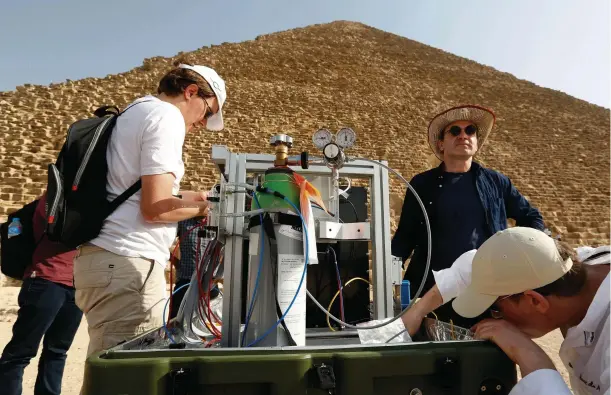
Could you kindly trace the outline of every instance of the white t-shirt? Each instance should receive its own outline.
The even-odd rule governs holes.
[[[583,320],[576,326],[569,329],[559,351],[560,357],[569,372],[573,393],[581,395],[609,395],[610,391],[609,371],[610,367],[610,291],[610,278],[608,274],[597,292]],[[466,289],[471,281],[472,263],[476,250],[471,250],[461,255],[450,268],[433,273],[444,304],[456,297]],[[509,395],[531,395],[540,394],[571,395],[570,391],[557,370],[543,369],[533,372],[521,379]],[[610,264],[609,245],[595,249],[584,247],[577,250],[578,257],[585,265]]]
[[[118,119],[107,148],[108,175],[107,180],[107,188],[111,201],[136,182],[141,176],[173,173],[175,177],[172,194],[177,194],[184,174],[184,164],[182,160],[182,151],[186,130],[184,118],[178,108],[153,96],[147,96],[136,100]],[[164,267],[169,259],[171,245],[176,235],[177,224],[153,223],[146,223],[140,211],[141,190],[118,207],[106,220],[99,236],[90,242],[95,245],[119,255],[133,257],[140,257],[154,260]]]

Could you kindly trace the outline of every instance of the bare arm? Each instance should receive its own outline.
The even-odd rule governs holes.
[[[435,310],[443,304],[443,299],[436,284],[431,289],[402,316],[403,322],[411,337],[416,333],[417,333],[425,316]]]
[[[206,201],[207,196],[207,192],[198,191],[200,192],[189,191],[185,191],[181,190],[178,195],[181,195],[182,199],[186,201]]]
[[[177,198],[172,196],[172,188],[174,180],[174,175],[170,173],[164,174],[142,176],[142,194],[141,198],[140,209],[145,221],[152,223],[174,223],[197,216],[202,216],[207,213],[208,205],[208,201],[197,201]]]

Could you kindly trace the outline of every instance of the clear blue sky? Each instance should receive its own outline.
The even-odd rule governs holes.
[[[181,51],[189,51],[206,45],[255,39],[256,35],[342,19],[361,22],[488,65],[543,86],[563,91],[571,95],[610,108],[610,0],[314,0],[225,0],[221,1],[189,0],[174,2],[167,0],[0,0],[0,91],[11,90],[24,83],[44,84],[93,76],[100,77],[125,71],[141,64],[143,59],[154,56],[172,56]]]

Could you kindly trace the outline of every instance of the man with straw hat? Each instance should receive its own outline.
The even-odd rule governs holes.
[[[423,292],[427,291],[435,284],[431,270],[438,271],[449,267],[464,252],[478,248],[487,239],[497,232],[507,228],[507,218],[515,219],[517,225],[543,230],[544,223],[541,215],[513,185],[507,176],[478,164],[473,158],[485,143],[495,123],[495,114],[488,109],[475,105],[464,105],[448,109],[434,117],[428,126],[428,142],[434,153],[442,163],[437,167],[416,175],[410,182],[425,205],[432,231],[431,264]],[[405,277],[411,284],[412,298],[424,276],[427,252],[427,235],[422,211],[413,194],[407,190],[398,227],[392,241],[392,255],[402,258],[404,262],[411,256]],[[475,323],[478,319],[467,319],[456,314],[447,304],[436,311],[440,320],[453,322],[458,325],[468,327]]]

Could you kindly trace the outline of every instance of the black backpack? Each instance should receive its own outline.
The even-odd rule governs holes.
[[[33,228],[33,218],[39,199],[27,204],[20,209],[12,213],[8,216],[8,220],[0,225],[0,256],[1,258],[0,269],[3,274],[14,279],[22,280],[27,267],[31,265],[34,251],[37,245],[40,240],[35,240]],[[8,239],[8,228],[14,217],[19,219],[22,226],[21,235]]]
[[[107,146],[118,117],[133,105],[120,113],[118,107],[110,106],[101,107],[93,113],[96,117],[77,121],[69,127],[66,140],[55,163],[48,166],[48,178],[46,208],[48,222],[46,232],[51,241],[59,242],[71,248],[75,248],[95,238],[99,235],[105,219],[118,207],[141,188],[141,181],[139,180],[112,201],[108,202],[108,194],[106,189],[108,168],[106,156]]]

